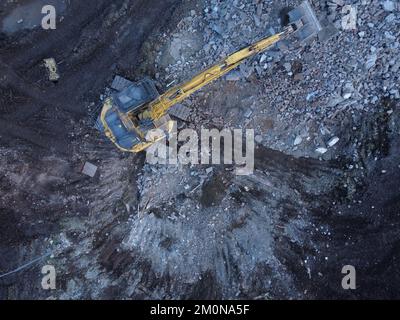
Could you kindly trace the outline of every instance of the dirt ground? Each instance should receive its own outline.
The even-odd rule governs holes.
[[[195,32],[183,41],[179,30],[188,30],[181,23],[193,23],[194,16],[201,18],[210,1],[140,0],[53,1],[60,8],[57,29],[46,31],[34,26],[35,15],[28,15],[22,23],[4,26],[8,17],[16,15],[14,9],[30,12],[39,5],[35,0],[18,0],[0,4],[0,127],[0,276],[46,254],[42,260],[21,271],[0,279],[0,299],[7,299],[232,299],[399,298],[399,224],[400,150],[398,101],[390,97],[379,97],[377,110],[333,120],[341,129],[342,144],[333,153],[320,158],[306,148],[288,152],[270,140],[257,144],[255,175],[239,178],[228,168],[217,166],[211,171],[186,167],[158,167],[145,164],[144,155],[121,154],[90,125],[91,113],[100,105],[105,91],[116,73],[136,81],[145,75],[155,79],[161,92],[175,76],[184,78],[193,73],[203,63],[208,64],[207,55],[192,60],[186,70],[174,73],[174,53],[188,58],[200,50],[201,37]],[[294,82],[283,77],[282,64],[275,64],[271,70],[275,77],[258,78],[253,76],[238,84],[219,81],[190,100],[197,108],[187,126],[194,127],[200,123],[217,126],[230,119],[244,120],[242,106],[244,102],[281,83]],[[255,110],[252,124],[275,137],[284,137],[294,122],[284,117],[271,120],[273,111],[262,116]],[[341,286],[342,267],[348,264],[357,266],[358,291],[344,291]],[[41,289],[41,267],[47,264],[54,265],[57,271],[57,289],[51,292]],[[56,84],[48,81],[42,59],[50,57],[57,61],[61,78]],[[94,179],[82,175],[80,171],[86,160],[96,164],[100,170]],[[266,7],[276,16],[286,5],[268,1]],[[175,53],[177,39],[190,45]],[[253,6],[253,1],[239,1]],[[342,66],[339,60],[335,66],[340,70]]]

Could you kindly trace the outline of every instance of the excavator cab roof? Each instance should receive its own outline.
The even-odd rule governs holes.
[[[130,113],[138,113],[150,102],[157,98],[159,94],[152,80],[146,78],[141,81],[133,83],[121,77],[115,77],[112,88],[118,92],[111,95],[111,107],[105,114],[104,119],[110,132],[114,137],[116,145],[123,149],[130,150],[138,144],[142,142],[140,137],[132,128],[128,128],[122,118]],[[95,127],[102,132],[104,132],[104,128],[100,116],[98,117]]]
[[[118,113],[115,109],[110,109],[107,113],[105,117],[105,121],[106,121],[109,129],[112,133],[116,140],[117,145],[124,149],[129,150],[136,145],[142,141],[137,134],[133,130],[128,130],[122,121]]]

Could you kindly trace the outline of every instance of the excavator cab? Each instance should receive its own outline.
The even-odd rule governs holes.
[[[149,79],[145,79],[139,82],[133,83],[121,91],[116,93],[111,96],[116,106],[121,113],[139,113],[143,106],[157,98],[159,94],[153,82]]]
[[[146,127],[146,129],[151,129],[151,121],[141,120],[136,117],[143,109],[149,103],[157,98],[159,94],[153,82],[149,78],[135,83],[118,76],[113,80],[112,88],[115,92],[108,98],[104,106],[101,114],[97,120],[95,127],[99,130],[107,135],[121,150],[126,151],[134,149],[138,145],[145,142],[140,127]]]

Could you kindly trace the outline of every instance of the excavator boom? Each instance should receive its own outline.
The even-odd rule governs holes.
[[[255,55],[266,50],[281,40],[282,38],[288,32],[284,32],[262,40],[231,55],[224,60],[199,74],[187,82],[170,89],[150,104],[151,115],[153,119],[157,120],[164,116],[171,107],[181,102],[194,93],[215,80],[220,78],[234,69],[239,66],[242,62]]]

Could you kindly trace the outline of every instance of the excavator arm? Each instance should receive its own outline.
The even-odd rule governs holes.
[[[156,120],[162,118],[171,107],[181,102],[194,93],[215,80],[220,78],[237,67],[244,61],[253,56],[265,51],[278,42],[293,29],[288,28],[286,31],[272,36],[262,40],[252,45],[240,50],[229,56],[221,62],[204,71],[185,83],[172,88],[166,92],[150,104],[151,119]]]

